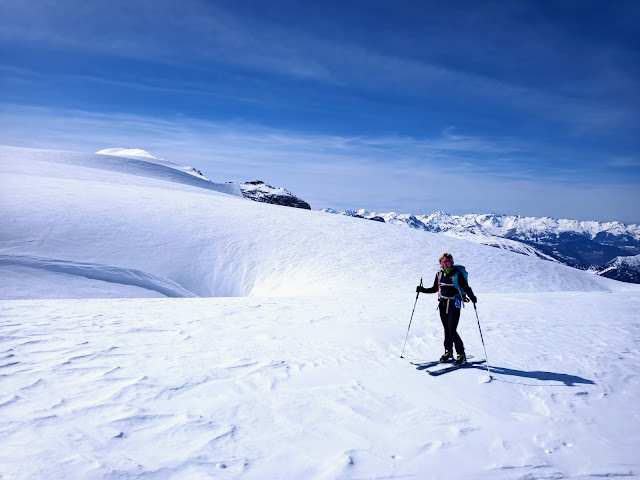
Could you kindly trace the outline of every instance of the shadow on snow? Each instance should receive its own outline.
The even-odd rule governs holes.
[[[565,386],[575,386],[579,384],[595,385],[594,381],[577,376],[560,373],[541,371],[526,371],[507,368],[490,366],[490,368],[493,374],[530,378],[545,381],[563,382]]]
[[[591,385],[595,385],[594,381],[587,379],[578,376],[560,373],[541,371],[528,371],[518,370],[502,367],[490,366],[491,374],[496,375],[513,376],[534,379],[544,381],[549,381],[560,382],[567,386],[572,387],[580,384]],[[467,369],[472,369],[486,370],[486,365],[469,365],[462,368]],[[416,370],[426,370],[428,367],[418,366]]]

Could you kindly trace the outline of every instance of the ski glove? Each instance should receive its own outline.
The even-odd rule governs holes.
[[[419,293],[426,293],[427,291],[426,289],[421,286],[417,286],[416,288],[416,292]]]
[[[476,304],[478,300],[476,296],[471,296],[470,298],[473,304]]]

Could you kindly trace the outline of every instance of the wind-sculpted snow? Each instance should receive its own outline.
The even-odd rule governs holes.
[[[351,479],[391,478],[489,480],[639,478],[640,418],[637,414],[637,393],[640,389],[639,294],[563,293],[484,296],[478,308],[495,380],[486,385],[487,373],[483,368],[467,368],[435,378],[409,364],[410,359],[433,359],[441,354],[441,326],[431,297],[419,297],[404,359],[399,358],[414,295],[261,299],[251,298],[4,301],[0,313],[0,471],[8,479],[180,479],[229,478],[245,480]],[[469,353],[485,358],[472,311],[462,315],[459,331]]]
[[[14,255],[0,255],[0,268],[4,266],[17,266],[83,277],[110,283],[133,286],[157,292],[167,297],[182,298],[188,298],[197,296],[172,281],[133,269],[124,269],[106,265],[82,263],[43,258]]]
[[[5,148],[0,150],[3,172],[0,218],[3,227],[0,239],[0,254],[50,259],[74,265],[107,266],[120,272],[142,272],[150,278],[164,279],[197,296],[277,296],[365,293],[404,293],[413,291],[422,276],[428,285],[433,281],[439,256],[446,251],[452,252],[458,262],[467,266],[475,293],[493,292],[612,291],[637,288],[560,265],[437,234],[400,228],[382,223],[254,202],[213,190],[210,183],[187,174],[140,160],[104,156]],[[107,268],[102,274],[93,269],[94,278],[107,279]],[[0,296],[12,298],[4,287]],[[78,297],[88,296],[84,288]]]
[[[137,149],[132,149],[112,148],[99,151],[95,154],[129,158],[136,160],[143,159],[148,163],[150,163],[181,171],[198,177],[207,181],[210,181],[200,171],[192,167],[186,166],[181,166],[176,164],[156,157],[145,150]],[[216,187],[224,189],[218,191],[227,191],[226,189],[233,185],[219,185]],[[238,193],[234,188],[232,191],[227,193],[238,194]]]

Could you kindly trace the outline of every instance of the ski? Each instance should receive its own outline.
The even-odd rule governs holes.
[[[452,361],[444,362],[439,361],[441,360],[437,360],[433,361],[414,361],[410,362],[411,364],[421,368],[422,369],[426,368],[430,368],[441,364],[445,365],[449,365],[452,364]],[[472,357],[474,356],[470,355],[466,357],[469,359],[474,358]]]
[[[419,367],[426,368],[433,367],[441,363],[443,363],[438,360],[434,361],[426,361],[414,362],[410,362],[411,364]]]
[[[426,370],[432,376],[437,376],[456,370],[470,366],[481,364],[486,362],[486,360],[480,360],[476,361],[468,361],[463,364],[459,365],[454,364],[442,369],[434,370]]]

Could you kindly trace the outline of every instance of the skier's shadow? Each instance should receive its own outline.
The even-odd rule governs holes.
[[[531,378],[544,381],[551,381],[562,382],[566,386],[574,387],[578,384],[595,385],[595,382],[578,376],[544,371],[529,371],[517,370],[508,368],[491,366],[490,368],[493,373],[500,375],[511,376],[515,376],[527,378]]]

